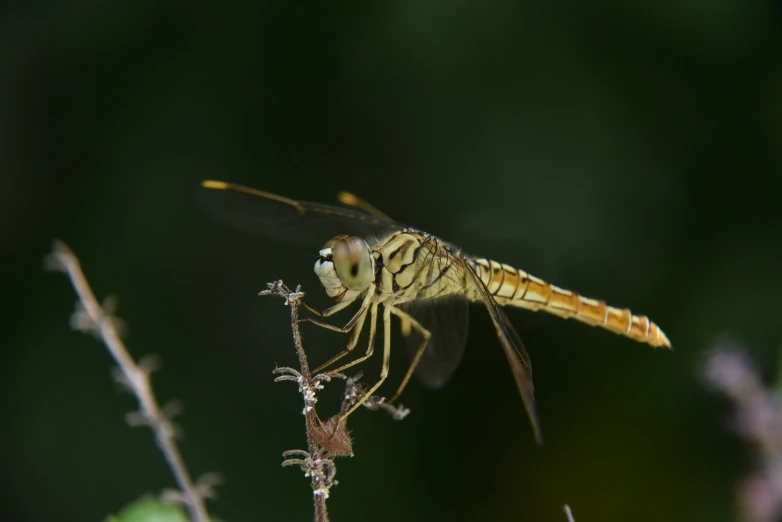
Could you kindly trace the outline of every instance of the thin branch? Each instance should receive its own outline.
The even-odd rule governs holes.
[[[571,509],[566,503],[563,507],[563,509],[566,515],[567,519],[568,522],[575,522]]]
[[[215,474],[206,475],[194,483],[185,465],[175,440],[176,428],[166,413],[168,407],[160,408],[153,393],[149,377],[154,368],[149,359],[143,359],[136,364],[122,341],[118,332],[121,322],[111,314],[114,303],[110,301],[101,306],[98,302],[82,270],[78,259],[65,243],[56,240],[51,254],[46,258],[45,265],[47,269],[61,271],[67,274],[78,297],[77,308],[71,320],[74,329],[95,334],[101,339],[119,367],[118,380],[138,398],[139,411],[127,415],[127,421],[132,425],[148,425],[155,435],[156,441],[168,464],[179,487],[179,491],[166,491],[163,498],[185,504],[193,522],[208,522],[209,518],[205,507],[204,498],[213,494],[212,488],[219,480]]]
[[[299,301],[304,295],[298,286],[294,293],[280,281],[268,285],[268,290],[261,292],[260,295],[280,295],[290,307],[293,338],[299,361],[301,372],[288,368],[277,368],[274,373],[281,374],[275,381],[293,380],[297,382],[305,403],[304,411],[308,451],[296,450],[288,451],[282,454],[286,457],[298,456],[303,458],[285,460],[282,466],[299,465],[311,479],[315,518],[315,522],[329,522],[326,504],[330,487],[335,484],[336,467],[331,456],[324,454],[319,445],[318,440],[322,424],[316,413],[314,405],[317,400],[315,394],[317,389],[323,388],[320,382],[312,377],[303,347],[299,329],[298,310]]]

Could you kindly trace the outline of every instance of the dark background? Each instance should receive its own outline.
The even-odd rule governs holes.
[[[447,388],[432,393],[414,382],[402,401],[414,411],[403,423],[364,410],[351,419],[356,457],[342,460],[329,504],[333,520],[564,520],[561,504],[570,503],[578,521],[732,521],[737,480],[752,469],[751,451],[725,429],[729,403],[705,390],[697,367],[718,336],[727,335],[747,346],[772,375],[782,337],[782,209],[782,14],[775,2],[724,1],[532,2],[357,2],[306,8],[287,3],[93,2],[30,2],[2,7],[0,26],[0,246],[3,264],[1,495],[7,520],[98,520],[141,495],[174,484],[148,430],[126,428],[123,416],[136,403],[110,380],[110,357],[93,338],[68,330],[74,295],[63,275],[42,272],[42,260],[56,237],[74,248],[99,296],[118,295],[133,355],[159,354],[165,365],[154,381],[159,398],[184,401],[182,449],[192,472],[220,471],[227,481],[211,511],[227,520],[309,520],[312,510],[308,483],[297,470],[280,468],[281,451],[304,446],[301,399],[293,386],[271,383],[274,364],[295,364],[287,312],[280,300],[255,296],[272,279],[301,284],[319,305],[327,302],[312,270],[313,254],[253,238],[217,223],[193,204],[193,192],[202,178],[228,179],[299,199],[332,202],[337,190],[351,190],[398,219],[592,297],[651,316],[668,333],[676,351],[657,350],[582,324],[518,310],[508,312],[530,350],[546,447],[536,448],[509,370],[485,310],[473,305],[466,359]],[[305,328],[305,345],[313,361],[322,361],[345,344],[340,335]],[[325,413],[336,406],[338,384],[319,403]],[[391,380],[401,377],[405,357],[397,349]]]

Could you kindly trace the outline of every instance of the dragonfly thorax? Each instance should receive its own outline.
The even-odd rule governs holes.
[[[333,238],[319,251],[319,257],[314,266],[314,271],[319,278],[328,295],[338,301],[351,301],[366,290],[371,284],[374,273],[374,264],[368,244],[360,237],[341,235]]]

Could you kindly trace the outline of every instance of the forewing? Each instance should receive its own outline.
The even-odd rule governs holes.
[[[432,334],[429,343],[416,368],[415,373],[420,382],[431,389],[443,387],[450,379],[464,354],[468,332],[468,301],[461,296],[450,297],[432,300],[417,300],[402,304],[401,308],[415,319]],[[407,349],[411,359],[415,356],[424,337],[413,327],[405,338]]]
[[[218,181],[203,181],[197,196],[198,203],[217,218],[241,230],[260,237],[269,238],[298,247],[311,248],[319,246],[338,234],[348,234],[366,238],[402,228],[399,224],[381,215],[373,215],[354,209],[293,200],[244,186]]]
[[[502,309],[492,297],[478,276],[469,264],[465,263],[465,271],[472,280],[487,309],[494,324],[499,338],[508,360],[515,380],[531,423],[535,438],[538,444],[542,445],[542,435],[535,405],[531,365],[529,357],[523,343]]]

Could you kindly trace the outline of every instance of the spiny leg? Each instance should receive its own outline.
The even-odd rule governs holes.
[[[384,327],[384,345],[382,366],[379,380],[344,414],[340,417],[339,421],[342,422],[353,412],[365,402],[382,384],[388,375],[390,359],[391,333],[391,314],[392,306],[385,306],[383,315]],[[378,304],[373,304],[373,310],[374,312]],[[376,311],[375,316],[376,319]]]
[[[314,370],[315,375],[339,360],[353,350],[357,344],[360,335],[363,329],[367,314],[364,312],[353,330],[351,337],[346,349],[339,353],[323,364]]]
[[[350,331],[364,315],[369,307],[369,304],[374,293],[375,285],[371,285],[369,288],[360,308],[347,324],[343,327],[338,327],[320,320],[313,318],[305,318],[300,320],[299,323],[309,322],[324,328],[342,333],[346,333]],[[321,312],[316,309],[306,305],[307,309],[321,317],[327,317],[349,306],[354,301],[347,301],[335,305]]]
[[[410,331],[410,327],[414,328],[422,335],[423,339],[412,360],[405,376],[393,397],[386,402],[391,404],[398,399],[407,385],[419,363],[427,347],[431,337],[431,332],[425,328],[416,320],[411,316],[398,308],[391,306],[391,313],[398,316],[407,327],[408,335]]]
[[[308,310],[319,317],[328,317],[333,314],[345,308],[350,305],[354,301],[344,301],[336,304],[322,311],[310,305],[304,301],[301,301],[301,304]]]
[[[364,361],[373,355],[376,331],[377,319],[377,310],[378,304],[373,302],[370,309],[370,325],[368,349],[365,355],[332,371],[333,372],[340,372]]]

